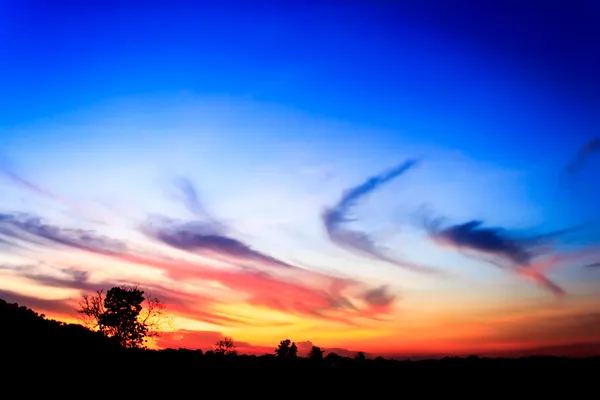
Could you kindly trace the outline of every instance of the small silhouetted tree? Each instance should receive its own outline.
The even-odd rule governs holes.
[[[331,352],[325,357],[325,361],[327,361],[330,365],[335,366],[339,363],[342,358],[341,356],[335,353]]]
[[[311,351],[309,355],[309,359],[316,361],[320,361],[323,360],[323,352],[320,347],[314,346],[313,345]]]
[[[282,358],[287,356],[289,349],[291,345],[291,341],[288,339],[280,341],[278,348],[274,351],[277,355],[277,356]]]
[[[136,287],[121,286],[123,287],[113,287],[104,294],[103,289],[92,295],[85,295],[79,305],[78,311],[81,320],[88,328],[102,332],[105,336],[112,337],[125,347],[144,347],[147,338],[159,336],[163,325],[168,322],[165,305],[157,298],[146,294]]]
[[[237,353],[235,350],[236,346],[231,337],[224,337],[223,339],[218,341],[213,347],[214,347],[214,354],[231,355],[236,355]]]
[[[288,352],[288,356],[289,358],[293,358],[297,357],[298,349],[296,344],[294,343],[296,342],[292,342]]]
[[[366,357],[364,353],[362,352],[358,352],[354,357],[356,361],[365,361],[366,359]]]
[[[275,351],[278,357],[283,358],[293,358],[297,357],[298,348],[297,347],[295,343],[290,341],[291,340],[287,339],[282,341],[281,341],[278,347]]]

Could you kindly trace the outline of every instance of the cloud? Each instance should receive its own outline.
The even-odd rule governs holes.
[[[347,288],[359,290],[364,285],[351,280],[309,271],[289,265],[251,249],[232,239],[215,239],[209,235],[207,239],[193,230],[190,237],[176,230],[161,236],[165,243],[177,244],[182,249],[209,248],[213,255],[226,254],[235,259],[234,268],[222,269],[211,267],[203,263],[173,258],[150,252],[135,250],[121,241],[108,238],[91,231],[67,229],[44,223],[41,219],[25,215],[0,214],[0,237],[12,243],[15,241],[53,248],[57,246],[81,250],[108,257],[117,261],[159,269],[168,278],[176,282],[218,283],[224,296],[228,293],[244,296],[246,304],[305,317],[321,318],[353,325],[352,316],[368,318],[369,314],[356,308],[345,292]],[[22,275],[43,284],[66,287],[89,291],[102,286],[125,283],[115,278],[113,282],[102,282],[98,285],[91,285],[85,272],[66,269],[58,270],[49,275],[40,274],[30,268],[21,270]],[[168,295],[175,308],[169,308],[185,313],[189,316],[215,323],[239,323],[243,320],[227,317],[220,318],[207,309],[221,300],[198,297],[203,300],[202,305],[208,307],[203,309],[195,307],[197,301],[191,296],[177,292],[168,293],[161,288],[156,289]],[[253,260],[285,268],[286,276],[278,276],[249,266]],[[146,286],[142,281],[140,286]]]
[[[142,226],[141,231],[148,236],[163,243],[178,249],[198,254],[211,255],[214,257],[225,256],[234,258],[243,261],[252,260],[265,263],[272,266],[287,268],[295,268],[287,263],[253,249],[239,240],[227,236],[214,229],[213,225],[200,222],[187,222],[175,221],[165,218],[155,218],[149,220]]]
[[[310,353],[314,344],[312,341],[308,340],[304,341],[301,341],[295,342],[298,349],[298,356],[305,357],[307,357]]]
[[[600,262],[596,262],[589,264],[585,265],[585,267],[590,268],[600,268]]]
[[[563,345],[524,348],[517,350],[491,351],[479,353],[481,356],[488,357],[506,357],[513,358],[533,356],[544,356],[551,355],[557,357],[573,357],[571,358],[597,356],[600,352],[600,341],[589,341],[591,342],[586,342]]]
[[[327,233],[330,240],[339,246],[367,257],[419,272],[438,272],[434,269],[423,265],[398,259],[385,254],[385,250],[378,246],[373,238],[367,233],[346,228],[346,224],[355,220],[349,217],[350,211],[359,201],[385,184],[390,182],[416,165],[417,160],[409,160],[378,175],[371,177],[361,184],[345,191],[338,202],[333,206],[324,210],[321,217]]]
[[[387,312],[389,308],[394,302],[397,297],[389,293],[387,285],[383,285],[383,286],[369,290],[365,293],[364,298],[365,302],[376,312]]]
[[[158,297],[166,306],[169,313],[178,316],[219,326],[235,327],[238,326],[251,326],[254,324],[247,319],[241,318],[218,311],[214,311],[214,307],[222,302],[218,299],[200,295],[173,291],[162,288],[150,287],[150,291],[152,295]]]
[[[105,237],[87,230],[62,228],[43,223],[41,219],[27,214],[0,214],[0,238],[3,242],[18,245],[18,242],[33,244],[40,246],[61,246],[99,254],[116,254],[126,252],[126,246],[123,242]]]
[[[576,228],[562,230],[528,238],[517,238],[505,229],[497,227],[484,227],[482,221],[474,220],[459,224],[443,227],[441,218],[424,220],[424,225],[429,235],[437,244],[450,247],[460,251],[467,250],[467,255],[474,256],[490,264],[503,268],[509,268],[521,275],[532,279],[556,295],[561,295],[565,293],[563,289],[545,276],[542,270],[549,267],[542,262],[533,262],[537,257],[551,250],[542,246],[557,237],[572,231]],[[555,263],[557,259],[550,259],[549,263]]]
[[[592,310],[575,312],[558,311],[540,315],[524,315],[512,323],[507,323],[501,320],[489,326],[493,331],[493,339],[508,342],[524,342],[534,346],[578,343],[596,341],[600,338],[600,312]]]
[[[516,267],[516,272],[521,275],[530,278],[547,290],[548,290],[557,296],[562,296],[566,294],[564,289],[546,277],[542,271],[536,270],[539,268],[529,266],[525,267],[521,266]],[[556,261],[551,259],[551,263]]]
[[[68,208],[78,216],[90,222],[104,224],[109,218],[107,214],[96,208],[74,203],[74,202],[55,193],[27,179],[16,171],[14,165],[7,157],[0,154],[0,175],[4,175],[11,183],[28,191],[35,194],[52,200],[56,203]]]
[[[82,269],[70,267],[55,267],[45,264],[39,264],[35,265],[5,266],[0,266],[0,270],[7,270],[15,272],[20,276],[29,280],[47,287],[64,288],[80,290],[86,292],[94,292],[98,290],[125,284],[126,282],[113,281],[95,282],[90,282],[90,272]]]
[[[442,229],[437,230],[431,226],[429,232],[433,238],[442,243],[449,244],[458,248],[463,248],[494,255],[518,265],[528,265],[533,257],[533,256],[523,243],[511,238],[504,229],[493,227],[482,227],[483,221],[472,220],[462,224],[455,225]]]
[[[137,256],[124,258],[123,260],[140,264],[157,267],[163,270],[166,276],[176,281],[181,281],[191,283],[198,281],[207,282],[215,282],[227,290],[244,295],[244,303],[252,306],[265,308],[299,316],[317,318],[340,322],[350,325],[358,325],[352,318],[371,318],[369,310],[357,309],[345,293],[345,288],[359,289],[364,285],[343,279],[316,274],[303,282],[296,276],[304,274],[303,270],[292,270],[288,278],[279,277],[265,271],[259,271],[252,268],[230,269],[224,269],[207,267],[197,263],[193,263],[177,260],[157,259]]]
[[[180,250],[208,256],[225,261],[247,262],[251,260],[276,267],[291,268],[297,267],[251,248],[250,246],[237,239],[231,237],[226,226],[208,213],[201,203],[196,189],[190,180],[184,177],[177,177],[174,181],[182,200],[186,207],[199,220],[193,221],[178,221],[162,216],[154,216],[148,219],[140,228],[141,232],[148,237]]]
[[[172,289],[153,283],[146,282],[138,287],[148,293],[159,298],[167,307],[168,312],[213,324],[230,326],[241,325],[252,325],[245,320],[211,312],[210,308],[220,301],[198,294],[192,294]],[[22,277],[47,287],[52,287],[74,289],[89,293],[117,286],[133,284],[125,280],[120,280],[89,282],[90,273],[81,269],[52,267],[44,264],[36,265],[8,266],[0,266],[0,270],[11,271]],[[27,297],[28,304],[32,304],[32,309],[42,309],[50,314],[58,312],[63,316],[76,316],[76,305],[62,306],[64,304],[70,304],[71,299],[56,300],[56,306],[46,300],[31,297]],[[10,291],[7,298],[16,298]]]
[[[335,279],[331,277],[332,285],[322,287],[310,286],[293,281],[280,278],[266,272],[247,269],[230,271],[226,270],[207,268],[179,269],[175,266],[164,271],[177,280],[187,281],[200,280],[218,283],[229,290],[246,295],[245,304],[283,312],[303,317],[309,317],[320,318],[352,325],[357,325],[350,318],[355,317],[369,318],[362,310],[357,310],[350,300],[336,290],[335,285]]]
[[[224,232],[226,228],[223,224],[210,215],[201,203],[198,193],[195,187],[189,179],[185,177],[176,177],[174,180],[174,186],[179,190],[180,199],[184,204],[187,210],[206,224],[210,225],[212,230],[218,232]]]
[[[9,269],[20,273],[20,275],[34,281],[41,283],[45,286],[73,288],[89,290],[92,287],[89,283],[89,273],[90,272],[73,268],[56,268],[45,265],[26,265],[22,266],[19,266],[7,268],[0,267],[0,269]]]
[[[600,151],[600,138],[596,138],[591,140],[582,147],[570,163],[566,166],[566,172],[572,174],[578,172],[585,164],[590,157],[594,155]]]
[[[600,313],[593,311],[568,312],[556,310],[545,312],[536,311],[532,313],[525,313],[510,317],[498,316],[498,319],[485,322],[478,322],[478,327],[484,330],[473,329],[483,344],[504,343],[513,343],[510,350],[488,345],[477,352],[481,356],[501,356],[517,357],[535,354],[540,355],[554,354],[569,356],[589,356],[597,353],[600,348],[598,340],[600,333]],[[173,332],[165,332],[156,343],[162,348],[181,348],[210,350],[214,344],[225,336],[222,332],[213,331],[178,330]],[[295,340],[300,356],[307,356],[313,345],[319,346],[326,354],[335,353],[342,356],[354,357],[360,349],[355,350],[322,346],[310,340]],[[238,341],[233,338],[237,346],[236,350],[241,354],[272,354],[278,343],[267,346]],[[410,357],[415,359],[415,354],[403,353],[404,354],[380,354],[389,357],[400,358]],[[365,353],[369,357],[380,355],[375,353],[371,354]],[[430,358],[435,355],[429,354],[423,358]],[[454,355],[460,355],[459,351]],[[441,353],[439,357],[446,355]]]
[[[191,182],[187,178],[183,177],[179,177],[174,180],[175,187],[176,186],[182,195],[182,200],[188,210],[194,215],[198,217],[203,218],[207,216],[207,214],[204,208],[199,201],[199,197],[195,188]]]
[[[61,201],[58,196],[48,190],[44,189],[28,180],[16,172],[14,165],[6,156],[0,155],[0,173],[10,180],[12,183],[32,192],[57,201]]]
[[[118,259],[128,262],[155,267],[163,270],[166,276],[176,281],[195,282],[195,281],[216,282],[230,291],[246,295],[246,304],[265,307],[271,309],[300,315],[326,318],[323,311],[342,309],[351,302],[336,290],[337,278],[329,277],[329,289],[326,281],[324,287],[311,286],[297,282],[292,279],[288,280],[280,278],[266,272],[247,268],[231,270],[226,270],[204,266],[202,264],[173,259],[161,259],[149,257],[124,255]],[[318,286],[318,281],[313,283]],[[328,319],[335,316],[327,316]]]
[[[68,300],[55,300],[41,299],[16,293],[12,291],[4,290],[0,289],[0,298],[10,303],[17,303],[21,306],[25,306],[30,308],[37,312],[41,313],[56,314],[54,315],[68,316],[73,315],[75,308]]]
[[[250,295],[247,304],[279,310],[298,315],[335,319],[343,323],[356,325],[348,318],[354,313],[368,318],[376,313],[386,313],[396,297],[386,294],[387,305],[383,306],[369,303],[374,295],[363,299],[368,303],[368,310],[358,310],[353,303],[343,292],[348,286],[362,286],[351,280],[314,273],[264,254],[253,249],[238,240],[212,233],[210,225],[191,222],[176,222],[161,218],[160,223],[148,224],[142,228],[143,232],[160,241],[176,248],[245,266],[241,271],[227,271],[215,269],[182,268],[172,267],[166,272],[177,280],[186,279],[200,279],[219,282],[225,287]],[[291,272],[288,279],[278,277],[269,272],[248,268],[248,262],[255,261],[262,265],[282,267]],[[303,276],[312,281],[310,285],[301,282],[299,278]],[[324,287],[317,288],[315,284],[320,281],[324,283]],[[333,310],[338,311],[338,317],[328,312]]]

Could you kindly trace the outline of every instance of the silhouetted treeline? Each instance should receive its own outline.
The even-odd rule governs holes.
[[[377,380],[382,385],[391,384],[399,379],[407,382],[419,378],[445,377],[449,375],[472,379],[476,376],[502,381],[506,384],[520,382],[533,382],[536,376],[547,381],[554,378],[564,381],[567,377],[581,379],[585,376],[596,375],[600,370],[600,357],[573,359],[561,357],[534,357],[515,359],[487,359],[474,356],[463,358],[446,358],[441,360],[411,361],[388,360],[381,357],[369,359],[360,356],[351,358],[330,353],[322,357],[279,357],[275,354],[259,356],[241,355],[225,355],[210,351],[179,349],[156,350],[124,348],[115,340],[76,324],[68,324],[47,319],[28,308],[0,300],[0,336],[2,365],[10,368],[14,372],[36,377],[56,373],[66,376],[78,376],[80,380],[99,373],[98,379],[125,379],[134,375],[141,378],[147,373],[146,379],[175,379],[181,384],[192,383],[187,379],[199,379],[209,371],[223,371],[223,367],[234,373],[251,373],[263,371],[277,371],[294,370],[294,374],[308,372],[319,381],[328,377],[350,383],[364,384],[365,379]],[[360,376],[360,380],[355,382],[353,376]]]

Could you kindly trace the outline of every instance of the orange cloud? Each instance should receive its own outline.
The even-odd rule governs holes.
[[[184,234],[176,234],[180,243],[203,243],[208,240],[212,252],[224,248],[223,259],[229,262],[222,268],[215,268],[204,262],[168,257],[136,249],[120,241],[101,236],[89,231],[65,229],[43,223],[39,219],[25,215],[2,215],[0,219],[0,234],[10,240],[32,243],[39,246],[68,248],[121,262],[153,268],[158,270],[169,280],[158,286],[150,282],[136,282],[142,287],[153,288],[164,297],[167,307],[183,315],[215,324],[238,324],[243,320],[214,311],[214,304],[236,301],[250,305],[308,318],[318,318],[355,325],[357,319],[371,318],[389,312],[396,297],[350,279],[332,276],[311,271],[284,263],[251,249],[237,241],[225,237],[221,239],[203,237],[190,239]],[[30,274],[26,277],[40,283],[92,292],[100,287],[128,283],[111,276],[111,281],[89,283],[87,275],[82,274],[66,279]],[[189,295],[190,285],[185,289],[167,289],[166,285],[179,283],[197,285],[212,285],[211,292],[224,297],[220,298],[205,295]]]
[[[533,280],[556,295],[559,296],[565,295],[565,291],[562,288],[545,276],[547,272],[556,267],[560,260],[559,256],[554,256],[546,260],[539,260],[527,266],[519,266],[515,269],[518,274],[529,278]]]
[[[50,300],[48,299],[40,299],[35,297],[23,295],[12,291],[4,290],[0,290],[0,298],[9,303],[17,303],[21,306],[26,306],[41,314],[45,314],[54,318],[67,319],[72,319],[74,312],[75,306],[70,300],[54,299]]]
[[[385,300],[374,298],[373,289],[366,289],[363,284],[346,279],[329,276],[300,269],[293,269],[285,272],[286,277],[279,277],[272,273],[249,268],[235,269],[217,269],[193,262],[129,254],[110,254],[109,256],[122,261],[154,267],[162,270],[165,275],[176,281],[194,281],[215,282],[232,291],[244,295],[246,304],[262,307],[296,315],[329,319],[354,324],[350,317],[371,318],[378,314],[385,314],[389,312],[395,299],[393,295],[386,293]],[[349,290],[360,296],[359,301],[368,304],[362,308],[358,307],[344,292]],[[306,282],[309,275],[314,278],[311,286],[291,280],[297,275]]]

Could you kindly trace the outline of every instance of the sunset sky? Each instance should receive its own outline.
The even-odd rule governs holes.
[[[272,353],[279,340],[290,338],[305,352],[313,343],[329,351],[403,357],[479,354],[600,354],[600,167],[599,120],[600,94],[600,5],[591,1],[552,2],[542,9],[523,1],[483,2],[424,0],[415,5],[388,1],[251,1],[85,2],[16,0],[0,2],[0,298],[25,305],[52,318],[73,322],[81,294],[122,284],[135,284],[164,300],[174,320],[153,346],[209,349],[220,337],[231,336],[242,353]]]

